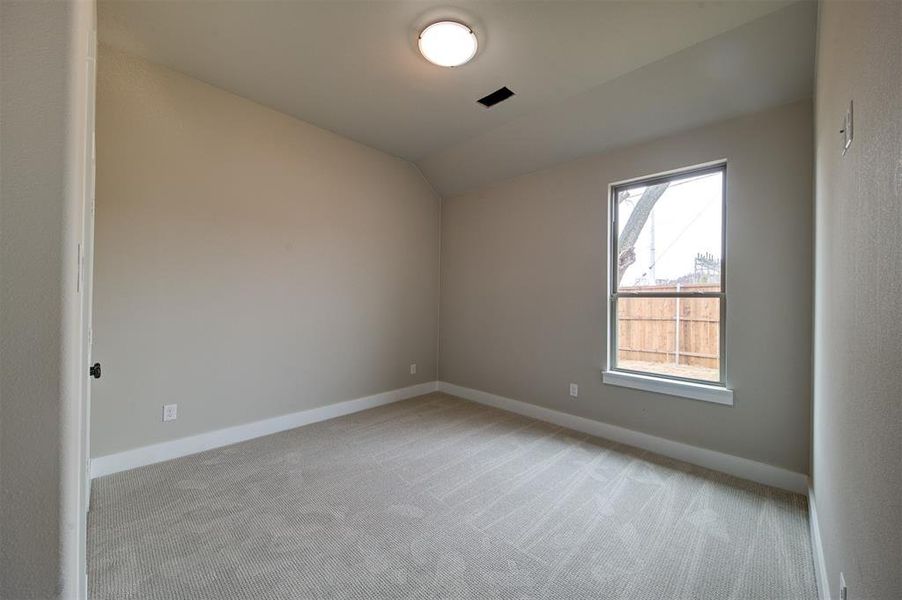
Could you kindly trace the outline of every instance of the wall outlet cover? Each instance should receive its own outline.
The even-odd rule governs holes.
[[[177,419],[177,404],[163,405],[163,415],[162,419],[164,422],[168,421],[172,421]]]
[[[574,398],[578,397],[579,390],[578,388],[578,384],[572,382],[569,386],[569,391],[570,397]]]

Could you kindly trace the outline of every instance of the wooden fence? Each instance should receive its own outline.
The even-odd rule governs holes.
[[[618,334],[618,361],[629,360],[702,367],[714,369],[718,368],[720,335],[720,299],[711,297],[693,298],[624,298],[620,297],[617,309],[619,325]],[[620,292],[639,291],[673,292],[678,289],[674,286],[646,286],[641,288],[620,288]],[[707,284],[680,285],[680,292],[709,291],[718,291],[719,286]]]

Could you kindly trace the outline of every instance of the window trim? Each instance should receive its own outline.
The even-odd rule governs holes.
[[[733,391],[724,386],[717,384],[701,384],[694,381],[651,375],[632,371],[614,370],[616,371],[606,370],[602,373],[604,383],[610,385],[705,401],[726,405],[733,406]]]
[[[726,322],[727,288],[727,159],[719,160],[642,177],[610,183],[608,187],[608,221],[609,231],[607,268],[608,272],[608,355],[603,375],[605,383],[732,405],[732,391],[727,389]],[[617,196],[622,188],[649,185],[687,176],[702,175],[716,172],[722,173],[721,264],[720,292],[618,292],[616,259],[619,234]],[[719,298],[720,317],[719,338],[719,381],[703,380],[624,369],[617,366],[617,338],[618,332],[617,299],[631,297],[691,298],[710,297]]]

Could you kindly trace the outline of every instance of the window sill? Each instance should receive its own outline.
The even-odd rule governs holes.
[[[704,401],[725,405],[733,406],[733,391],[722,386],[680,381],[617,371],[607,371],[603,372],[603,382],[606,384]]]

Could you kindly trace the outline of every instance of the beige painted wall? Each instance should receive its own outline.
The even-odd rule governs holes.
[[[442,288],[440,340],[440,374],[441,380],[801,472],[808,472],[811,356],[812,214],[812,107],[808,100],[661,140],[568,163],[444,201],[442,219]],[[728,159],[727,239],[728,265],[727,349],[729,386],[736,391],[733,407],[603,385],[600,370],[606,363],[607,185],[612,182],[720,159]],[[568,383],[580,384],[579,399],[568,398]]]
[[[813,451],[813,485],[831,595],[838,598],[840,572],[844,572],[850,599],[886,600],[902,598],[902,338],[902,44],[902,4],[896,0],[877,2],[830,2],[821,3],[816,94],[816,253]],[[840,122],[850,100],[854,101],[854,140],[845,157],[840,154]]]
[[[413,165],[140,59],[103,50],[98,69],[96,254],[95,273],[95,357],[103,363],[104,376],[94,387],[92,411],[92,456],[97,456],[435,380],[439,201]],[[178,421],[161,423],[162,405],[178,403]],[[418,375],[408,374],[411,362],[418,363]]]
[[[75,598],[84,587],[84,463],[80,299],[77,281],[78,245],[81,241],[86,167],[85,152],[88,139],[86,122],[89,42],[96,14],[93,1],[45,2],[4,1],[0,3],[0,261],[0,521],[0,598]]]

